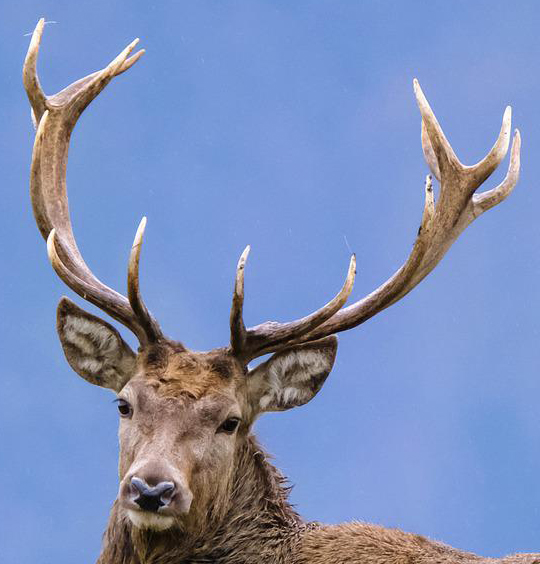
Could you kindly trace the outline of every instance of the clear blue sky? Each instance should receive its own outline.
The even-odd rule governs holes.
[[[0,542],[3,563],[93,562],[117,486],[117,417],[112,394],[78,379],[64,360],[55,332],[55,307],[62,294],[71,295],[54,276],[32,217],[27,188],[33,133],[20,77],[30,32],[41,15],[58,23],[46,26],[39,67],[45,92],[52,93],[107,63],[137,35],[148,54],[130,71],[114,81],[83,115],[72,140],[68,177],[74,228],[85,258],[100,278],[123,292],[128,250],[141,215],[149,216],[142,262],[142,287],[145,300],[168,334],[199,350],[227,344],[231,290],[236,260],[247,243],[253,245],[246,277],[246,319],[250,325],[269,319],[286,320],[306,314],[328,300],[342,284],[351,246],[360,264],[353,297],[357,299],[387,278],[407,256],[420,221],[426,168],[420,146],[420,120],[412,92],[412,77],[418,77],[454,148],[465,163],[476,162],[493,145],[506,104],[514,107],[514,123],[523,134],[522,177],[511,198],[469,227],[433,274],[404,300],[357,329],[341,335],[337,364],[322,393],[303,408],[262,418],[256,432],[294,485],[292,499],[304,517],[330,523],[355,519],[399,527],[489,556],[521,551],[540,551],[540,362],[539,333],[540,77],[540,9],[537,2],[457,1],[408,2],[312,0],[57,1],[5,0],[0,6],[0,185],[3,192],[0,234],[2,243],[0,445]],[[501,170],[488,186],[503,178]]]

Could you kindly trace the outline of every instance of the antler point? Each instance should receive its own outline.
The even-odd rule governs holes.
[[[243,269],[247,260],[251,248],[248,244],[242,253],[238,262],[237,268],[239,269]]]

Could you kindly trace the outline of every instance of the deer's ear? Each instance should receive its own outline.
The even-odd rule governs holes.
[[[275,354],[268,360],[248,373],[248,395],[250,404],[254,412],[273,411],[281,411],[305,404],[313,398],[321,388],[332,368],[335,359],[337,348],[337,339],[334,335],[323,339],[291,347]]]
[[[57,313],[57,329],[64,352],[68,362],[75,372],[92,384],[118,391],[124,386],[131,377],[135,369],[135,354],[114,327],[97,317],[81,309],[65,296],[59,303]]]

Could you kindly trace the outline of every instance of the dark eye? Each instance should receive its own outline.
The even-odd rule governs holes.
[[[240,419],[236,417],[230,417],[224,421],[218,429],[218,432],[223,432],[228,434],[232,434],[237,428],[240,422]]]
[[[132,409],[131,405],[125,400],[120,398],[117,400],[117,407],[121,417],[129,417],[132,413]]]

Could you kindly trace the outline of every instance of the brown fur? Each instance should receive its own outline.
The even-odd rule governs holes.
[[[287,501],[288,488],[282,475],[268,462],[266,456],[253,437],[244,437],[241,447],[236,454],[235,466],[228,489],[228,496],[214,500],[214,505],[200,524],[198,530],[192,529],[189,534],[178,528],[160,533],[140,530],[132,526],[115,503],[104,539],[104,548],[98,564],[123,564],[199,562],[231,563],[266,562],[287,563],[297,547],[302,533],[311,527],[304,524]],[[223,516],[218,520],[212,520],[211,514]]]
[[[160,396],[174,398],[181,394],[197,399],[201,398],[208,393],[219,389],[223,383],[231,381],[236,363],[233,358],[225,354],[224,350],[219,349],[210,353],[198,353],[185,350],[182,345],[165,341],[154,345],[140,356],[139,364],[146,380],[151,383]]]
[[[104,539],[104,547],[97,564],[185,564],[192,563],[237,564],[462,564],[540,564],[540,554],[522,554],[500,559],[485,559],[430,540],[422,536],[374,525],[357,523],[329,526],[303,522],[287,501],[289,489],[283,476],[273,467],[253,436],[248,436],[238,452],[228,500],[218,500],[224,505],[222,521],[210,522],[188,535],[178,529],[160,533],[139,530],[131,525],[115,503]]]
[[[111,514],[98,564],[264,564],[481,564],[495,561],[457,550],[421,536],[379,526],[361,523],[327,526],[302,521],[287,500],[289,489],[283,476],[274,468],[250,431],[254,418],[263,411],[289,408],[309,401],[322,385],[335,356],[336,342],[330,339],[279,352],[249,373],[226,348],[204,353],[187,351],[180,343],[163,340],[140,351],[136,359],[122,356],[125,347],[107,325],[73,308],[67,312],[76,320],[67,327],[71,331],[92,331],[96,348],[105,350],[109,343],[117,343],[117,351],[109,351],[109,365],[119,357],[131,371],[129,378],[118,367],[111,377],[111,382],[128,381],[118,395],[131,406],[131,412],[120,420],[120,492]],[[177,488],[165,530],[149,520],[149,512],[140,512],[132,497],[132,480],[134,476],[149,483],[172,482]],[[498,561],[505,564],[540,564],[540,554],[521,554]],[[71,349],[73,366],[86,361],[84,351],[87,341],[78,339],[71,333],[65,333],[75,344],[83,342],[82,351]],[[232,416],[242,422],[232,433],[220,432],[221,425]]]

